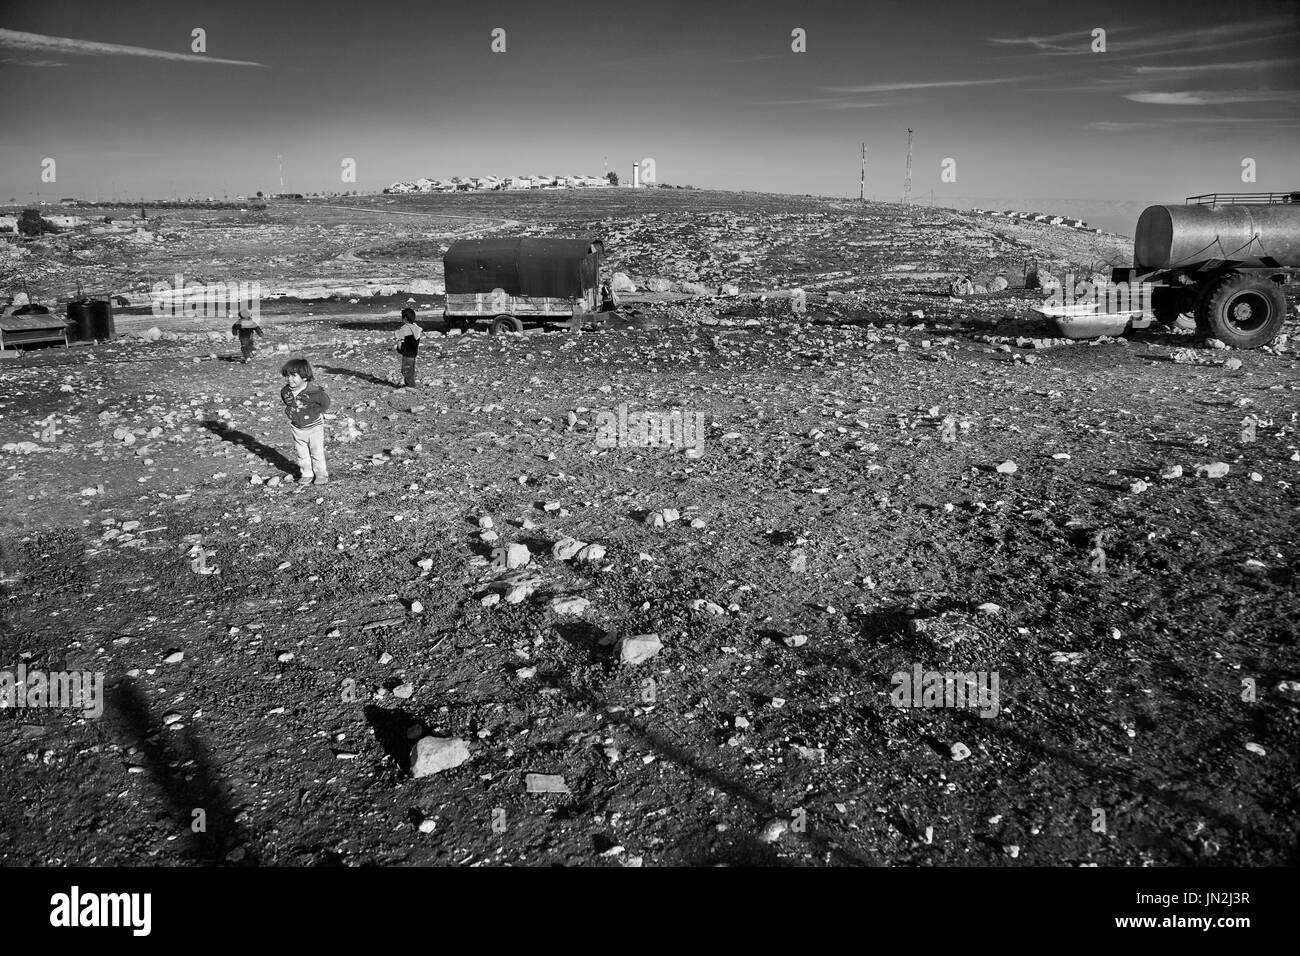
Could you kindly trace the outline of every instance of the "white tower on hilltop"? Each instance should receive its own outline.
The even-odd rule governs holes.
[[[636,189],[640,187],[640,163],[633,163],[633,175],[632,188]]]

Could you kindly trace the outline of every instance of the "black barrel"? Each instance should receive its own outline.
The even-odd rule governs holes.
[[[106,300],[91,300],[88,305],[92,335],[94,340],[112,340],[115,336],[115,326],[111,301]]]
[[[81,299],[69,302],[67,306],[67,316],[71,327],[69,331],[71,340],[78,342],[94,341],[88,300]]]

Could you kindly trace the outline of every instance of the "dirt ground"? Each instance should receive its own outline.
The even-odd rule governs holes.
[[[428,320],[417,390],[392,387],[394,303],[335,304],[311,318],[272,312],[255,361],[243,366],[219,322],[175,321],[164,340],[40,350],[0,364],[0,442],[34,444],[0,454],[0,666],[103,671],[110,691],[102,718],[34,708],[0,712],[0,860],[6,864],[453,865],[1244,865],[1297,863],[1298,591],[1297,327],[1272,350],[1225,353],[1176,331],[1066,346],[1030,310],[1031,292],[950,298],[939,275],[1018,273],[1029,256],[1060,269],[1115,254],[1116,242],[948,214],[712,195],[685,220],[640,207],[437,209],[439,213],[519,220],[533,234],[562,234],[588,222],[622,238],[611,259],[634,273],[738,281],[750,297],[631,302],[606,330],[452,335]],[[297,474],[279,390],[282,360],[309,357],[332,396],[328,485],[269,484]],[[998,674],[998,711],[894,705],[895,676],[916,669]],[[600,425],[621,406],[704,418],[701,455],[670,447],[602,447]],[[430,776],[411,776],[411,744],[425,735],[464,740],[470,759]],[[655,633],[663,648],[640,664],[620,662],[619,639]],[[564,536],[604,546],[590,562],[552,554]],[[500,570],[493,549],[523,543],[532,557],[519,571]],[[565,792],[528,792],[528,774],[562,775]],[[798,285],[811,292],[805,316],[777,293]],[[387,270],[404,255],[400,238],[381,257]]]

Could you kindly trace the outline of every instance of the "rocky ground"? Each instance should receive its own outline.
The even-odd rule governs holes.
[[[439,214],[518,220],[530,234],[567,233],[592,223],[611,238],[611,263],[634,277],[739,285],[732,298],[642,295],[605,331],[454,335],[429,320],[418,390],[390,386],[395,303],[272,309],[258,359],[244,367],[219,322],[169,319],[154,340],[41,351],[1,364],[0,664],[104,672],[111,691],[102,718],[22,708],[0,713],[0,859],[9,864],[958,864],[1279,864],[1296,862],[1297,602],[1298,361],[1292,340],[1249,354],[1213,350],[1184,332],[1069,345],[1031,311],[1033,294],[1017,286],[1030,259],[1055,272],[1087,271],[1123,244],[1022,225],[977,223],[952,213],[705,194],[687,219],[659,208],[441,208]],[[328,486],[296,486],[277,368],[289,354],[310,357],[332,396]],[[896,706],[894,676],[917,669],[998,674],[997,710]],[[607,447],[601,426],[622,406],[704,419],[699,448]],[[949,296],[954,276],[1012,283],[997,295]],[[398,227],[391,224],[385,263],[414,276]],[[809,290],[803,315],[783,293]]]

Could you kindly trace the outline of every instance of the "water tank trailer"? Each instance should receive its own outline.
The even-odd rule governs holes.
[[[1266,346],[1277,336],[1285,320],[1287,291],[1295,291],[1300,280],[1300,191],[1283,193],[1210,194],[1188,198],[1184,205],[1154,205],[1143,210],[1136,227],[1133,268],[1113,269],[1112,282],[1150,283],[1152,312],[1155,319],[1171,325],[1182,314],[1191,314],[1200,333],[1242,350]]]

